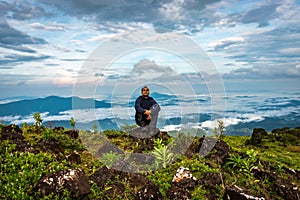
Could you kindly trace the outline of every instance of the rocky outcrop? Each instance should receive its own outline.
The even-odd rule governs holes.
[[[221,174],[214,173],[208,172],[209,173],[205,173],[201,179],[199,179],[198,184],[203,185],[204,188],[209,192],[206,196],[208,200],[213,200],[218,199],[216,195],[217,191],[216,190],[217,187],[223,184]]]
[[[126,180],[130,186],[130,187],[135,188],[141,188],[136,192],[135,196],[135,200],[146,200],[150,199],[157,200],[163,199],[162,195],[159,190],[159,187],[154,184],[151,180],[140,174],[126,172],[113,169],[110,169],[106,167],[103,167],[98,170],[92,175],[89,178],[92,182],[97,184],[97,186],[103,189],[107,187],[111,188],[110,190],[115,191],[113,190],[118,190],[118,194],[123,197],[123,189],[125,186],[118,182],[110,184],[108,184],[108,180],[112,180],[116,177],[118,176],[121,180]],[[107,192],[111,199],[117,198],[115,197],[116,193],[111,193],[113,192],[109,191]]]
[[[193,176],[188,168],[181,166],[177,171],[172,180],[171,188],[169,189],[167,193],[167,197],[170,199],[177,199],[177,200],[181,199],[186,200],[191,199],[191,192],[189,191],[192,191],[196,185],[197,181],[197,179]]]
[[[15,144],[16,146],[15,150],[17,151],[26,152],[34,152],[34,150],[31,146],[26,140],[25,142],[25,137],[22,135],[23,133],[19,126],[12,124],[13,125],[4,126],[1,131],[0,140],[1,141],[8,140],[11,144]]]
[[[277,195],[286,200],[299,200],[300,198],[300,194],[297,186],[292,184],[291,182],[287,180],[277,176],[276,173],[269,172],[263,171],[257,168],[255,169],[254,170],[254,177],[259,180],[269,180],[270,184],[272,184],[273,188],[275,188]]]
[[[246,145],[261,146],[262,146],[263,140],[263,138],[267,136],[267,132],[262,128],[254,128],[250,139],[246,141]]]
[[[44,196],[50,195],[52,193],[56,195],[60,196],[64,193],[63,192],[65,189],[71,192],[71,195],[75,197],[82,197],[90,193],[90,186],[87,178],[85,174],[82,170],[78,169],[74,169],[70,169],[56,172],[49,174],[45,176],[40,179],[37,185],[37,188],[41,193]]]
[[[159,190],[159,187],[154,184],[148,184],[146,185],[136,193],[136,195],[135,200],[163,200],[163,197]]]
[[[205,157],[216,161],[221,164],[225,163],[227,159],[228,157],[229,159],[231,152],[232,154],[232,150],[231,148],[228,144],[221,140],[217,140],[217,141],[211,150],[211,153],[208,153]]]

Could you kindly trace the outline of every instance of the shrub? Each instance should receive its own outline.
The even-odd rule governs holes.
[[[117,162],[122,156],[122,154],[119,154],[111,151],[108,153],[103,153],[102,157],[98,160],[101,162],[109,168],[111,168],[115,162]]]
[[[166,168],[168,164],[170,164],[173,160],[175,158],[174,153],[172,153],[168,146],[167,146],[164,145],[159,148],[158,147],[154,147],[154,151],[153,149],[152,153],[155,157],[155,162],[157,166],[163,166],[161,167]]]

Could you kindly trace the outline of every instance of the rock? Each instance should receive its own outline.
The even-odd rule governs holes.
[[[245,193],[247,193],[247,192],[235,185],[233,186],[231,186],[227,187],[225,193],[223,197],[223,200],[265,200],[265,198],[263,197],[256,197]]]
[[[56,131],[60,132],[58,131],[64,131],[65,130],[64,127],[60,126],[57,126],[53,128],[53,131],[58,132]]]
[[[138,167],[139,170],[144,170],[148,171],[150,166],[154,164],[155,158],[156,157],[152,154],[148,153],[131,153],[130,156],[130,160],[131,164],[132,162],[134,163],[133,165]]]
[[[119,160],[114,163],[113,162],[112,168],[123,172],[138,173],[135,167],[132,166],[125,158],[126,157],[121,157]]]
[[[286,200],[299,200],[300,198],[300,194],[298,190],[298,187],[289,183],[288,183],[282,179],[280,182],[278,181],[275,182],[274,185],[276,189],[276,191],[278,195]]]
[[[189,169],[182,166],[178,168],[178,169],[172,180],[171,188],[169,189],[167,193],[167,197],[170,199],[184,199],[186,200],[191,199],[191,195],[190,190],[193,190],[196,184],[196,178],[191,174]]]
[[[221,164],[225,163],[228,157],[229,159],[230,155],[230,154],[232,151],[231,147],[226,143],[223,141],[219,140],[215,143],[214,147],[210,150],[214,153],[210,153],[205,156],[205,158],[209,158],[215,160]]]
[[[135,200],[163,200],[163,197],[159,190],[159,187],[155,185],[151,182],[149,182],[146,186],[139,190],[136,194]]]
[[[103,189],[105,188],[106,181],[109,179],[112,179],[114,176],[119,175],[120,175],[120,172],[116,170],[112,169],[109,169],[105,166],[97,170],[94,174],[89,177],[90,180],[97,184],[97,186]]]
[[[273,173],[262,171],[258,169],[254,169],[254,177],[262,181],[268,179],[275,189],[275,190],[278,195],[286,200],[298,200],[300,196],[297,186],[292,184],[291,182],[285,179],[279,177],[274,173]]]
[[[124,198],[125,187],[122,181],[118,182],[121,180],[126,181],[131,188],[141,188],[137,191],[135,199],[143,200],[144,199],[163,199],[158,187],[149,179],[141,174],[135,173],[126,172],[113,169],[108,169],[107,167],[103,167],[98,170],[92,175],[89,178],[91,181],[97,184],[97,186],[103,189],[106,188],[111,188],[106,192],[112,199],[116,199],[116,194]],[[116,183],[115,181],[115,177],[119,177]]]
[[[106,192],[110,199],[119,199],[116,197],[120,197],[120,196],[124,197],[124,193],[126,188],[125,187],[123,183],[117,182],[113,182],[115,183],[110,184],[109,183],[107,187],[109,188]]]
[[[192,140],[192,142],[189,146],[185,153],[184,154],[186,157],[191,158],[193,155],[198,154],[199,154],[200,150],[204,140],[204,138],[200,138],[196,137]]]
[[[222,184],[222,180],[219,174],[215,173],[206,173],[203,175],[203,179],[202,177],[198,182],[206,188],[209,189],[215,189],[217,185],[218,185]]]
[[[88,180],[84,172],[78,169],[67,169],[69,170],[65,170],[52,173],[45,176],[40,179],[37,185],[38,190],[41,192],[43,196],[46,196],[52,193],[56,195],[62,195],[64,189],[66,189],[71,192],[72,197],[77,197],[86,195],[90,193],[90,186],[88,182]]]
[[[289,168],[288,168],[284,166],[283,167],[282,169],[289,174],[295,176],[299,179],[300,179],[300,170]]]
[[[37,144],[34,146],[41,150],[45,152],[47,151],[50,152],[57,154],[64,153],[64,149],[61,146],[56,140],[51,138],[52,139],[46,140],[42,140]]]
[[[0,138],[0,141],[9,140],[10,143],[16,145],[16,151],[26,152],[30,152],[35,153],[36,151],[31,147],[30,143],[29,143],[25,141],[25,137],[22,135],[23,133],[19,126],[13,124],[11,125],[10,125],[2,127]]]
[[[134,148],[134,153],[140,153],[138,154],[144,153],[142,152],[146,150],[150,151],[154,149],[154,142],[153,138],[136,138],[134,141],[138,143],[138,148]]]
[[[69,163],[72,163],[77,164],[81,163],[81,158],[77,151],[73,151],[70,155],[67,156],[67,159]]]
[[[122,154],[122,155],[124,154],[123,150],[122,150],[115,145],[109,142],[107,143],[105,143],[102,147],[101,146],[98,150],[95,155],[97,157],[103,157],[101,156],[105,153],[109,153],[112,152],[118,154]]]
[[[167,140],[171,138],[171,136],[166,133],[168,132],[164,131],[159,131],[155,136],[154,134],[154,138],[160,138],[164,140]]]
[[[198,184],[203,185],[206,190],[209,191],[208,194],[205,195],[207,200],[215,200],[220,199],[215,195],[216,191],[215,193],[217,187],[215,187],[222,184],[222,180],[220,174],[208,172],[209,173],[205,173],[202,178],[198,180]]]
[[[245,144],[248,145],[258,146],[262,146],[262,140],[266,135],[267,137],[267,132],[262,128],[254,128],[251,136],[250,140],[247,140]]]
[[[127,178],[129,182],[130,186],[134,188],[134,187],[138,188],[141,187],[145,187],[145,185],[149,184],[153,184],[153,182],[151,180],[144,176],[140,174],[136,173],[130,173],[127,177]]]
[[[4,126],[1,131],[1,134],[0,141],[7,140],[23,140],[26,138],[21,134],[23,133],[21,129],[20,130],[19,126],[12,124],[13,125]]]
[[[178,187],[174,186],[172,187],[168,190],[167,195],[168,199],[177,200],[187,200],[191,199],[191,195],[190,192],[183,188]]]
[[[73,139],[78,139],[79,135],[79,134],[78,130],[66,130],[68,131],[64,131],[64,134],[71,136],[69,137]]]
[[[182,166],[178,168],[177,171],[172,180],[172,182],[177,182],[177,183],[183,180],[184,179],[191,179],[195,181],[196,181],[196,178],[191,174],[189,169]]]

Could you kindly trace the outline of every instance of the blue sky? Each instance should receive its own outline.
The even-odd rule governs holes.
[[[237,1],[233,0],[165,0],[161,1],[151,0],[79,0],[67,1],[51,0],[21,0],[1,0],[0,5],[0,98],[19,96],[45,96],[54,94],[68,96],[72,95],[74,84],[78,84],[78,75],[83,71],[88,59],[102,44],[113,39],[120,39],[122,33],[139,31],[144,29],[149,30],[160,37],[165,36],[171,37],[180,34],[196,43],[212,61],[216,69],[213,73],[201,71],[202,78],[209,80],[218,75],[227,84],[253,83],[254,88],[259,83],[268,82],[267,86],[282,87],[294,87],[299,89],[300,71],[300,1],[286,0]],[[182,77],[192,79],[200,79],[199,71],[191,69],[188,64],[181,59],[168,52],[149,50],[142,50],[129,53],[117,59],[109,68],[102,66],[100,61],[93,68],[89,84],[94,84],[93,81],[103,81],[107,84],[116,81],[123,80],[128,73],[138,75],[144,74],[146,68],[153,73],[153,77],[163,77],[169,82],[174,77]]]

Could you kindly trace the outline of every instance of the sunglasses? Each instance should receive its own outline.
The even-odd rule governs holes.
[[[149,89],[144,89],[141,91],[149,91]]]

